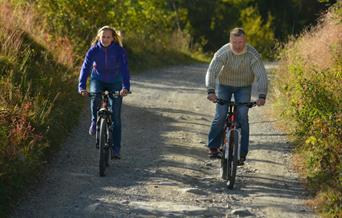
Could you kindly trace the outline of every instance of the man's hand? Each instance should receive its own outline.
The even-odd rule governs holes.
[[[88,96],[89,94],[86,90],[82,90],[80,94],[83,96]]]
[[[256,102],[257,106],[263,106],[265,103],[266,102],[264,98],[259,98]]]
[[[126,89],[122,89],[120,92],[120,96],[125,97],[123,96],[128,96],[126,95],[130,92]]]
[[[215,103],[217,101],[217,97],[215,93],[210,93],[209,95],[208,93],[207,99],[210,101]]]

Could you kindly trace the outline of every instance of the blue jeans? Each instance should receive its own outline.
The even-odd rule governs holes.
[[[110,109],[112,113],[112,132],[113,146],[113,150],[116,155],[120,154],[121,144],[121,115],[122,97],[116,97],[118,98],[111,97],[110,100]],[[92,79],[90,82],[90,92],[93,93],[97,93],[102,91],[106,89],[113,92],[115,91],[119,91],[123,88],[121,83],[106,83],[98,80]],[[95,94],[97,95],[91,97],[90,105],[91,113],[91,121],[92,121],[96,122],[97,118],[97,112],[100,106],[101,98],[101,94]]]
[[[216,113],[214,118],[212,122],[208,137],[208,148],[218,148],[221,144],[224,125],[228,110],[228,105],[224,105],[216,104]],[[230,100],[234,93],[235,102],[249,102],[251,99],[251,86],[245,87],[235,87],[223,85],[218,85],[217,92],[217,97],[226,100]],[[249,140],[249,129],[248,112],[249,108],[245,106],[239,106],[238,109],[238,118],[237,116],[238,125],[241,129],[241,155],[245,156],[248,152]]]

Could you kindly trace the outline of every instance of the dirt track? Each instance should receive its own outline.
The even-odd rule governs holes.
[[[215,105],[206,100],[206,91],[204,87],[204,79],[207,65],[191,65],[174,67],[161,70],[151,71],[138,76],[133,76],[132,87],[133,94],[125,98],[123,109],[123,139],[122,160],[113,160],[105,178],[98,177],[98,154],[94,144],[94,138],[87,134],[89,122],[89,110],[85,110],[78,125],[48,168],[40,184],[19,205],[11,217],[181,217],[185,216],[204,217],[287,217],[316,217],[304,204],[307,195],[290,166],[290,146],[287,142],[287,136],[273,127],[277,120],[262,113],[271,105],[252,109],[250,113],[250,152],[246,165],[238,169],[238,176],[235,190],[226,189],[225,184],[219,177],[219,161],[208,159],[205,144]]]

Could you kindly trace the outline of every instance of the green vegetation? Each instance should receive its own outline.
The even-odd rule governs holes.
[[[342,91],[341,87],[342,75],[342,40],[341,36],[342,28],[342,4],[338,3],[325,15],[320,24],[311,30],[302,34],[298,39],[294,40],[287,44],[281,54],[281,65],[276,75],[278,76],[278,94],[276,98],[278,105],[278,110],[282,110],[286,121],[296,137],[297,151],[301,171],[306,178],[308,187],[316,194],[316,198],[313,202],[318,205],[321,213],[327,217],[341,217],[342,213],[341,207],[342,203],[342,128]]]
[[[111,25],[121,32],[124,40],[124,46],[127,50],[131,68],[134,72],[162,65],[195,61],[188,57],[194,56],[189,51],[187,47],[189,39],[188,35],[174,28],[174,20],[175,12],[168,8],[168,2],[155,0],[153,1],[116,0],[99,2],[94,0],[78,1],[58,1],[47,0],[43,1],[37,1],[36,9],[42,17],[44,23],[49,24],[47,30],[54,33],[59,36],[66,37],[71,40],[74,50],[75,60],[78,62],[83,59],[85,52],[89,49],[90,43],[96,35],[98,28],[104,25]],[[93,9],[96,4],[96,10]]]
[[[211,52],[216,50],[228,41],[229,30],[237,26],[241,26],[245,28],[247,34],[251,44],[260,50],[263,56],[267,58],[274,58],[275,54],[272,50],[276,41],[283,42],[287,41],[290,36],[299,34],[304,28],[315,23],[315,19],[319,17],[321,11],[326,9],[337,1],[335,0],[261,0],[209,0],[211,1],[195,0],[190,1],[184,0],[169,0],[175,4],[174,8],[178,10],[179,24],[180,28],[185,32],[190,34],[192,38],[190,47],[195,48],[199,48],[206,52]]]
[[[101,25],[112,25],[123,33],[127,47],[136,50],[144,51],[175,50],[185,52],[190,50],[211,53],[215,51],[229,40],[228,36],[231,29],[237,26],[241,26],[245,28],[251,44],[260,50],[263,56],[270,59],[274,58],[275,53],[272,51],[276,41],[283,42],[287,40],[289,36],[298,34],[309,25],[313,24],[322,10],[326,9],[337,1],[333,0],[320,1],[316,0],[285,0],[280,2],[276,0],[216,0],[206,1],[196,0],[192,1],[182,0],[167,0],[163,1],[153,0],[147,1],[125,0],[115,0],[99,2],[94,0],[76,1],[64,1],[45,0],[41,1],[35,1],[37,9],[47,27],[48,32],[53,32],[59,36],[68,37],[72,42],[77,59],[83,58],[83,54],[89,46],[89,42],[94,38],[94,34]],[[145,56],[144,55],[136,57],[139,59]],[[22,0],[16,0],[20,2],[29,2]],[[134,51],[132,55],[137,55]]]
[[[80,99],[75,91],[76,78],[72,71],[64,65],[57,62],[51,52],[37,42],[26,32],[21,29],[15,21],[9,22],[4,18],[13,18],[8,5],[1,4],[0,10],[3,14],[0,18],[0,37],[1,41],[0,52],[0,66],[1,70],[0,79],[0,163],[0,216],[4,217],[10,204],[14,203],[13,199],[20,195],[25,189],[25,185],[33,182],[38,179],[37,171],[42,168],[49,153],[55,151],[64,138],[59,136],[66,136],[71,127],[78,119],[78,113],[82,105]]]

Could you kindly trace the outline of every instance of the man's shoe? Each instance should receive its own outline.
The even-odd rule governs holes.
[[[222,157],[222,152],[219,152],[221,151],[217,148],[209,148],[209,158],[212,159],[221,159]]]
[[[94,121],[92,121],[90,126],[89,129],[89,135],[93,135],[92,136],[96,134],[96,122]]]
[[[246,160],[246,156],[241,156],[239,161],[238,162],[238,166],[240,166],[244,165],[244,163]]]

